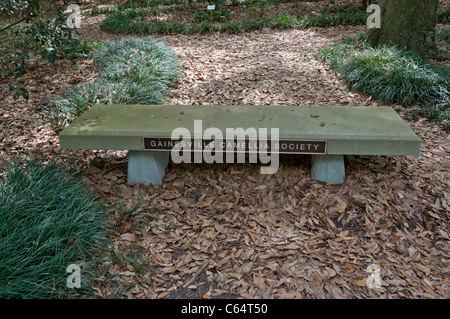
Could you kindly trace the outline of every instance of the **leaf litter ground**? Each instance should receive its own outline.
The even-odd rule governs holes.
[[[127,287],[125,295],[130,298],[449,298],[449,283],[450,139],[447,133],[424,120],[412,121],[404,109],[393,106],[422,140],[421,155],[417,157],[346,156],[347,176],[344,185],[328,185],[309,179],[310,159],[306,156],[281,156],[281,168],[275,175],[259,175],[259,164],[170,164],[163,182],[160,186],[126,185],[127,152],[59,150],[57,130],[48,126],[40,107],[48,98],[77,83],[92,80],[96,75],[90,60],[83,60],[74,65],[60,61],[54,66],[39,65],[24,78],[32,86],[30,100],[13,102],[7,91],[9,81],[2,79],[1,123],[0,154],[2,159],[23,159],[35,156],[63,159],[72,170],[81,172],[86,183],[93,186],[107,203],[111,204],[115,236],[114,251],[118,257],[109,270],[110,275],[119,276]],[[157,37],[172,47],[182,59],[183,79],[168,104],[339,105],[364,105],[368,107],[382,105],[369,97],[349,92],[344,83],[322,63],[312,58],[318,50],[345,35],[362,31],[361,27],[335,27],[304,30],[269,31],[235,35],[212,34],[201,36],[178,35]],[[376,263],[381,269],[381,287],[372,289],[367,286],[367,267]],[[92,20],[94,24],[81,31],[104,39],[109,36],[98,31],[98,21]],[[111,297],[114,287],[105,280],[105,285],[98,288],[98,297]]]

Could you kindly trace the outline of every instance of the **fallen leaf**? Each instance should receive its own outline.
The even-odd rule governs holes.
[[[332,278],[332,277],[336,276],[336,272],[335,270],[328,267],[325,267],[326,272],[327,270],[327,275],[328,279]]]
[[[343,202],[338,209],[339,214],[340,213],[342,213],[346,210],[347,206],[347,202]]]
[[[212,286],[210,286],[208,291],[204,294],[202,296],[203,299],[209,299],[211,294],[212,288]]]
[[[164,292],[160,294],[156,297],[156,299],[160,299],[165,297],[169,295],[170,293],[170,291],[165,291],[167,292]]]
[[[365,287],[367,284],[367,278],[366,278],[364,279],[363,279],[359,281],[356,282],[357,285],[361,287]]]
[[[399,295],[402,297],[407,298],[407,296],[403,293],[399,291],[398,294]]]
[[[289,244],[283,247],[283,249],[290,250],[294,250],[302,248],[300,247],[302,246],[292,243],[290,244]]]
[[[120,236],[121,238],[121,239],[129,241],[135,241],[135,234],[131,233],[125,233]]]
[[[431,269],[419,263],[416,264],[418,269],[427,275],[427,276],[430,275],[431,271]]]

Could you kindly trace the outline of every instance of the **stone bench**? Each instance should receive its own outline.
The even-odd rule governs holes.
[[[311,178],[329,183],[343,183],[345,175],[344,155],[386,155],[419,156],[421,141],[392,108],[388,107],[324,106],[220,106],[204,105],[200,106],[160,105],[95,105],[62,131],[59,137],[60,147],[64,149],[129,150],[128,169],[128,183],[139,182],[146,184],[161,184],[170,156],[170,149],[162,147],[152,149],[149,145],[157,146],[155,141],[169,140],[174,129],[182,126],[193,132],[194,128],[194,120],[202,120],[203,128],[215,127],[225,132],[226,128],[279,128],[279,140],[285,144],[286,153],[303,154],[311,154]],[[315,151],[309,144],[316,141]],[[297,149],[289,152],[289,148]]]

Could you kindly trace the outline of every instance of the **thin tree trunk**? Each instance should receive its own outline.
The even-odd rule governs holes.
[[[393,46],[397,46],[398,48],[417,52],[418,54],[433,55],[436,51],[436,29],[438,0],[379,0],[378,2],[381,8],[381,29],[371,29],[369,36],[369,41],[373,44],[377,44]]]

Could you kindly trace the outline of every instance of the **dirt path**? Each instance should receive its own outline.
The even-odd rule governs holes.
[[[164,37],[160,39],[169,44],[181,57],[184,64],[184,81],[176,91],[176,96],[169,102],[176,104],[216,104],[295,105],[366,104],[367,97],[360,97],[349,93],[344,84],[320,62],[313,59],[320,48],[337,40],[345,32],[355,33],[362,28],[336,28],[331,30],[322,29],[308,30],[270,31],[245,34],[245,36],[237,35],[212,34],[207,36],[190,36]]]
[[[324,185],[309,178],[309,157],[282,156],[280,171],[273,175],[259,175],[259,165],[236,164],[204,165],[170,164],[163,184],[159,186],[126,185],[126,152],[59,151],[57,133],[47,126],[37,106],[49,95],[96,75],[90,61],[81,61],[75,66],[62,62],[26,76],[25,80],[35,83],[36,91],[28,102],[14,101],[7,94],[7,86],[2,84],[1,119],[0,157],[6,159],[31,156],[58,157],[72,166],[84,169],[85,182],[94,186],[108,203],[121,202],[116,211],[117,248],[124,261],[111,268],[110,274],[122,274],[133,287],[127,293],[128,298],[214,298],[233,297],[256,298],[356,298],[371,297],[394,298],[449,298],[449,236],[448,225],[450,205],[450,140],[448,134],[424,120],[411,121],[401,112],[407,122],[423,141],[420,157],[347,156],[347,177],[344,185]],[[338,27],[325,29],[269,31],[235,35],[212,34],[203,36],[181,35],[156,37],[172,47],[181,56],[183,79],[168,103],[183,104],[382,105],[366,96],[350,93],[334,73],[312,57],[318,50],[345,35],[361,31],[361,27]],[[373,289],[367,286],[368,267],[373,264],[380,268],[381,286]],[[206,262],[207,266],[189,287],[182,287]],[[140,202],[141,206],[131,219],[122,216]],[[95,24],[87,28],[106,39]],[[111,292],[109,285],[98,294],[107,297]]]

